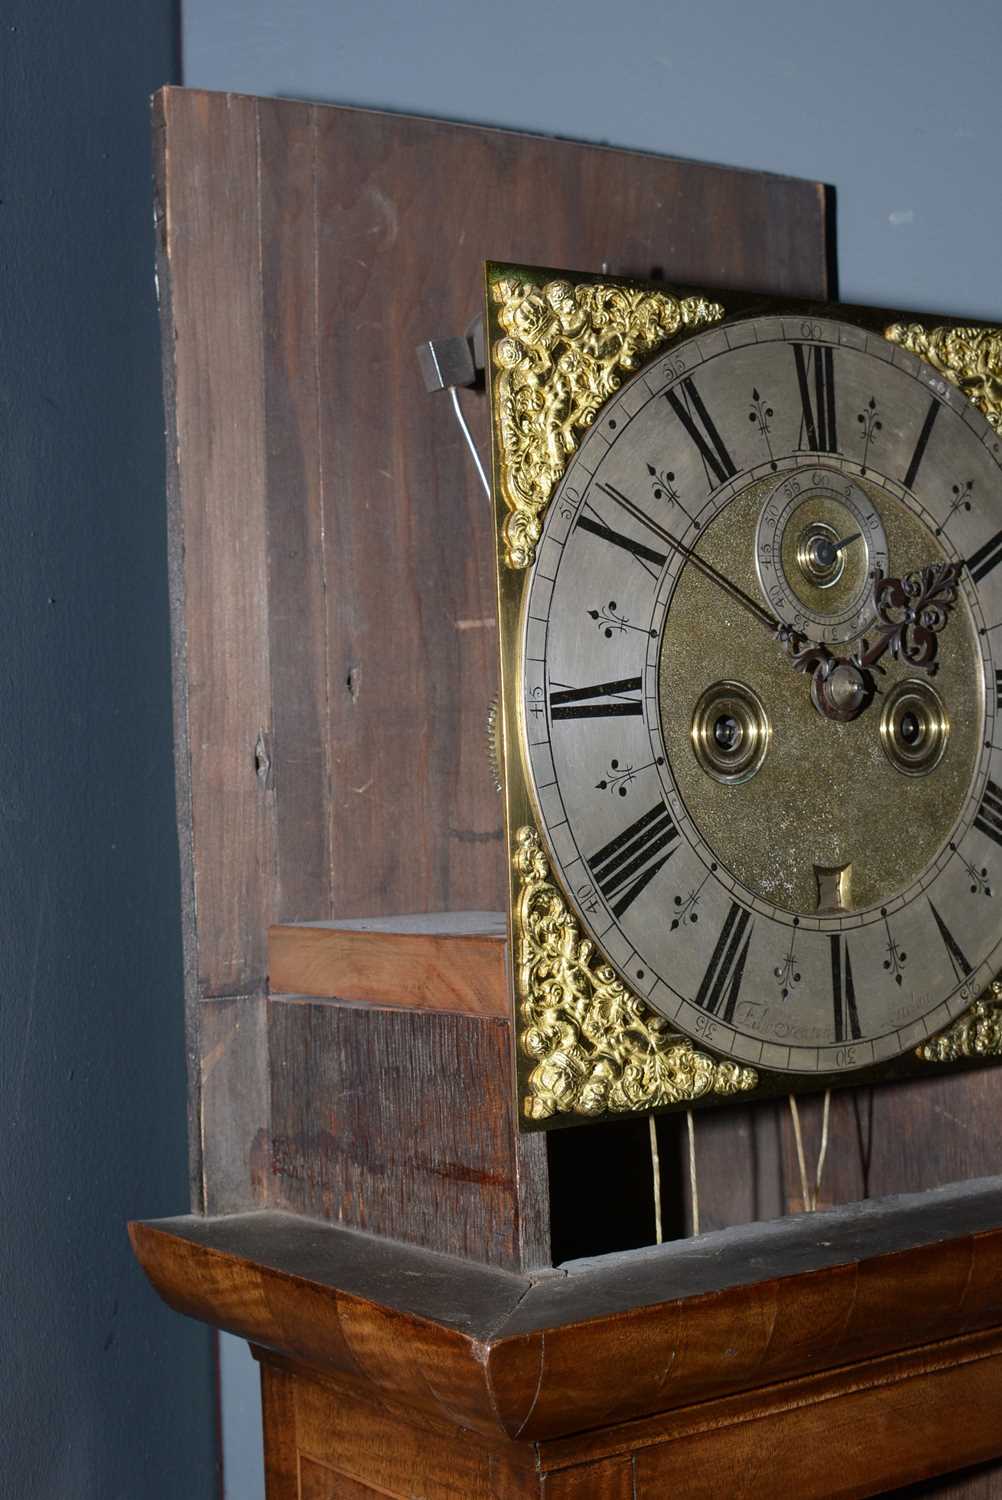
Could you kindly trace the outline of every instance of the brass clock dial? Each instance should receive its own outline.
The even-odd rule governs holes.
[[[739,318],[688,339],[624,383],[598,414],[552,497],[526,586],[521,624],[519,715],[524,771],[552,870],[588,933],[628,987],[676,1027],[720,1053],[761,1069],[813,1074],[865,1069],[915,1047],[959,1016],[1002,967],[997,891],[1002,883],[1002,738],[994,728],[1000,689],[993,652],[1002,626],[1002,452],[998,435],[966,399],[918,358],[854,324],[799,314]]]

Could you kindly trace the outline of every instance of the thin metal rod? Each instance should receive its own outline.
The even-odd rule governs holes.
[[[449,391],[455,415],[460,428],[475,465],[486,496],[490,501],[491,497],[490,486],[479,453],[461,408],[456,386],[449,386]]]
[[[662,1209],[660,1167],[655,1115],[651,1113],[649,1119],[650,1149],[651,1153],[655,1223],[655,1243],[659,1245],[663,1243]]]
[[[689,1163],[692,1216],[692,1233],[694,1237],[700,1235],[700,1218],[698,1184],[695,1148],[695,1124],[693,1111],[688,1109],[687,1116]]]
[[[655,521],[626,496],[609,484],[598,483],[597,488],[604,493],[641,524],[669,545],[706,577],[717,585],[745,609],[774,636],[779,629],[781,623],[738,586]]]

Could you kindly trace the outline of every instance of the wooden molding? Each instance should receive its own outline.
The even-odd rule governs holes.
[[[931,1423],[936,1445],[921,1444],[918,1473],[944,1471],[1002,1452],[1002,1432],[994,1416],[1002,1391],[1002,1209],[996,1180],[710,1235],[684,1244],[569,1264],[538,1278],[497,1270],[287,1215],[259,1214],[212,1220],[185,1218],[130,1226],[136,1252],[158,1292],[177,1310],[227,1329],[323,1378],[421,1417],[466,1429],[493,1443],[536,1444],[552,1464],[605,1461],[652,1446],[688,1444],[743,1453],[752,1427],[768,1430],[770,1443],[792,1441],[797,1432],[827,1433],[827,1463],[840,1466],[851,1448],[886,1425],[886,1414],[917,1402],[916,1425]],[[844,1427],[832,1415],[842,1407],[868,1425]],[[950,1403],[964,1405],[963,1420],[948,1421]],[[974,1388],[987,1399],[970,1402],[959,1394]]]

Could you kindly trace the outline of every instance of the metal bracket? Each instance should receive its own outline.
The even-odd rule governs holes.
[[[476,388],[484,367],[484,340],[483,317],[477,317],[465,335],[429,340],[417,346],[416,354],[426,390],[430,393],[442,390],[448,391],[457,422],[472,457],[485,493],[490,501],[491,493],[485,469],[460,405],[458,391],[462,388]]]

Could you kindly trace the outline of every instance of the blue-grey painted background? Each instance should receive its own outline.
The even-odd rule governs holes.
[[[150,1291],[130,1252],[125,1227],[128,1217],[184,1211],[187,1200],[178,880],[173,802],[165,545],[163,424],[153,266],[149,93],[177,72],[177,15],[169,0],[8,0],[0,8],[0,1296],[0,1496],[8,1500],[202,1500],[217,1493],[209,1333],[169,1312]]]
[[[997,96],[1002,47],[1002,4],[992,0],[763,0],[755,6],[736,0],[572,0],[282,0],[183,0],[183,81],[191,86],[298,97],[454,118],[802,176],[831,183],[837,191],[839,288],[844,299],[1002,318],[1002,195],[999,191]],[[223,1419],[228,1469],[245,1487],[230,1490],[231,1500],[256,1500],[253,1372],[242,1352],[224,1344]]]

